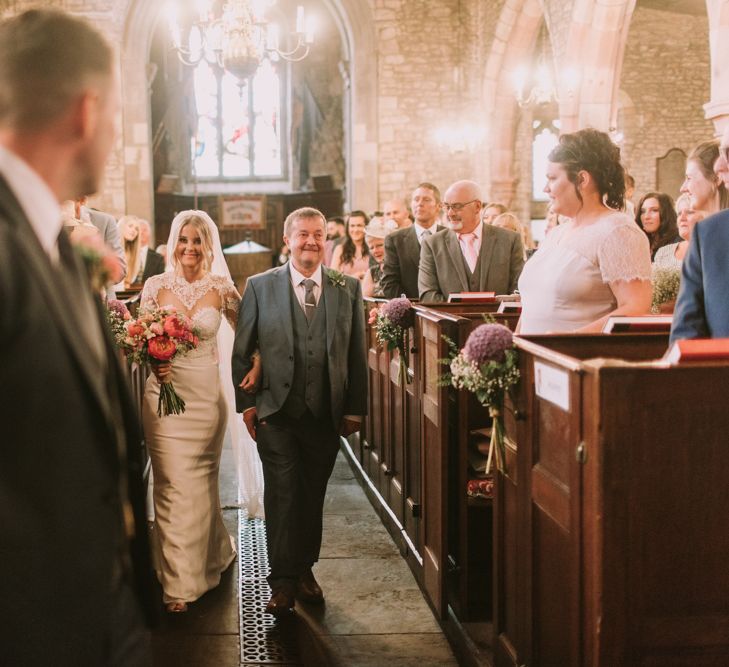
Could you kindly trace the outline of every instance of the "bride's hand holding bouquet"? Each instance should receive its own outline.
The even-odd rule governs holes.
[[[149,364],[160,386],[160,393],[157,412],[158,416],[166,416],[170,414],[182,414],[185,410],[185,402],[176,392],[170,380],[172,361],[179,355],[183,355],[196,348],[199,342],[198,333],[189,319],[171,307],[150,307],[140,311],[137,318],[125,322],[126,336],[122,342],[125,353],[130,360],[139,364]]]

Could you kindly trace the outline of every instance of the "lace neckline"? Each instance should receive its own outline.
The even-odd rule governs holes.
[[[171,272],[166,277],[162,286],[168,289],[183,303],[188,312],[192,312],[197,303],[205,294],[216,286],[216,282],[213,278],[212,274],[206,273],[203,277],[192,282],[188,282],[183,276]]]

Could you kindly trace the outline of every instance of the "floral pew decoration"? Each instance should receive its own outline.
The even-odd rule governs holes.
[[[681,273],[679,269],[662,267],[653,269],[652,276],[653,292],[651,310],[652,313],[673,312],[673,307],[677,298],[680,286]]]
[[[452,385],[455,389],[464,389],[474,394],[481,405],[487,408],[492,419],[491,437],[485,473],[489,474],[493,465],[500,472],[505,472],[504,422],[505,398],[518,383],[520,375],[518,368],[518,354],[514,346],[512,332],[505,326],[488,321],[474,329],[469,336],[463,349],[459,351],[454,342],[446,338],[451,348],[451,357],[440,361],[449,365],[449,371],[443,376],[443,383]]]
[[[415,324],[415,310],[411,301],[405,297],[399,297],[382,304],[378,309],[373,309],[370,313],[370,323],[374,324],[378,343],[385,346],[390,351],[397,349],[399,353],[399,381],[411,382],[408,372],[409,329]]]

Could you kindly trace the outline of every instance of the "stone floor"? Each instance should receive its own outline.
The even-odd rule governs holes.
[[[341,454],[330,482],[325,505],[324,536],[321,558],[314,571],[325,592],[327,602],[323,608],[298,606],[294,629],[303,665],[350,667],[445,667],[458,665],[451,650],[409,570],[361,489]],[[204,667],[239,667],[240,661],[237,566],[233,566],[224,575],[220,586],[191,606],[187,614],[167,615],[153,637],[155,667],[179,666]],[[231,452],[225,450],[221,470],[221,494],[226,524],[232,535],[237,532],[237,512],[235,508],[235,482]]]

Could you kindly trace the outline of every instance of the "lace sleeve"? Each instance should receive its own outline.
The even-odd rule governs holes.
[[[152,306],[158,306],[158,294],[161,287],[161,283],[160,276],[152,276],[145,282],[140,299],[140,308],[144,308]]]
[[[237,290],[233,284],[227,280],[221,282],[218,288],[221,300],[221,310],[223,315],[229,323],[233,330],[235,331],[237,323],[240,306],[241,298]]]
[[[651,263],[649,242],[647,236],[633,223],[618,226],[609,233],[603,240],[598,250],[598,260],[603,282],[607,283],[619,281],[646,280],[651,280]]]

